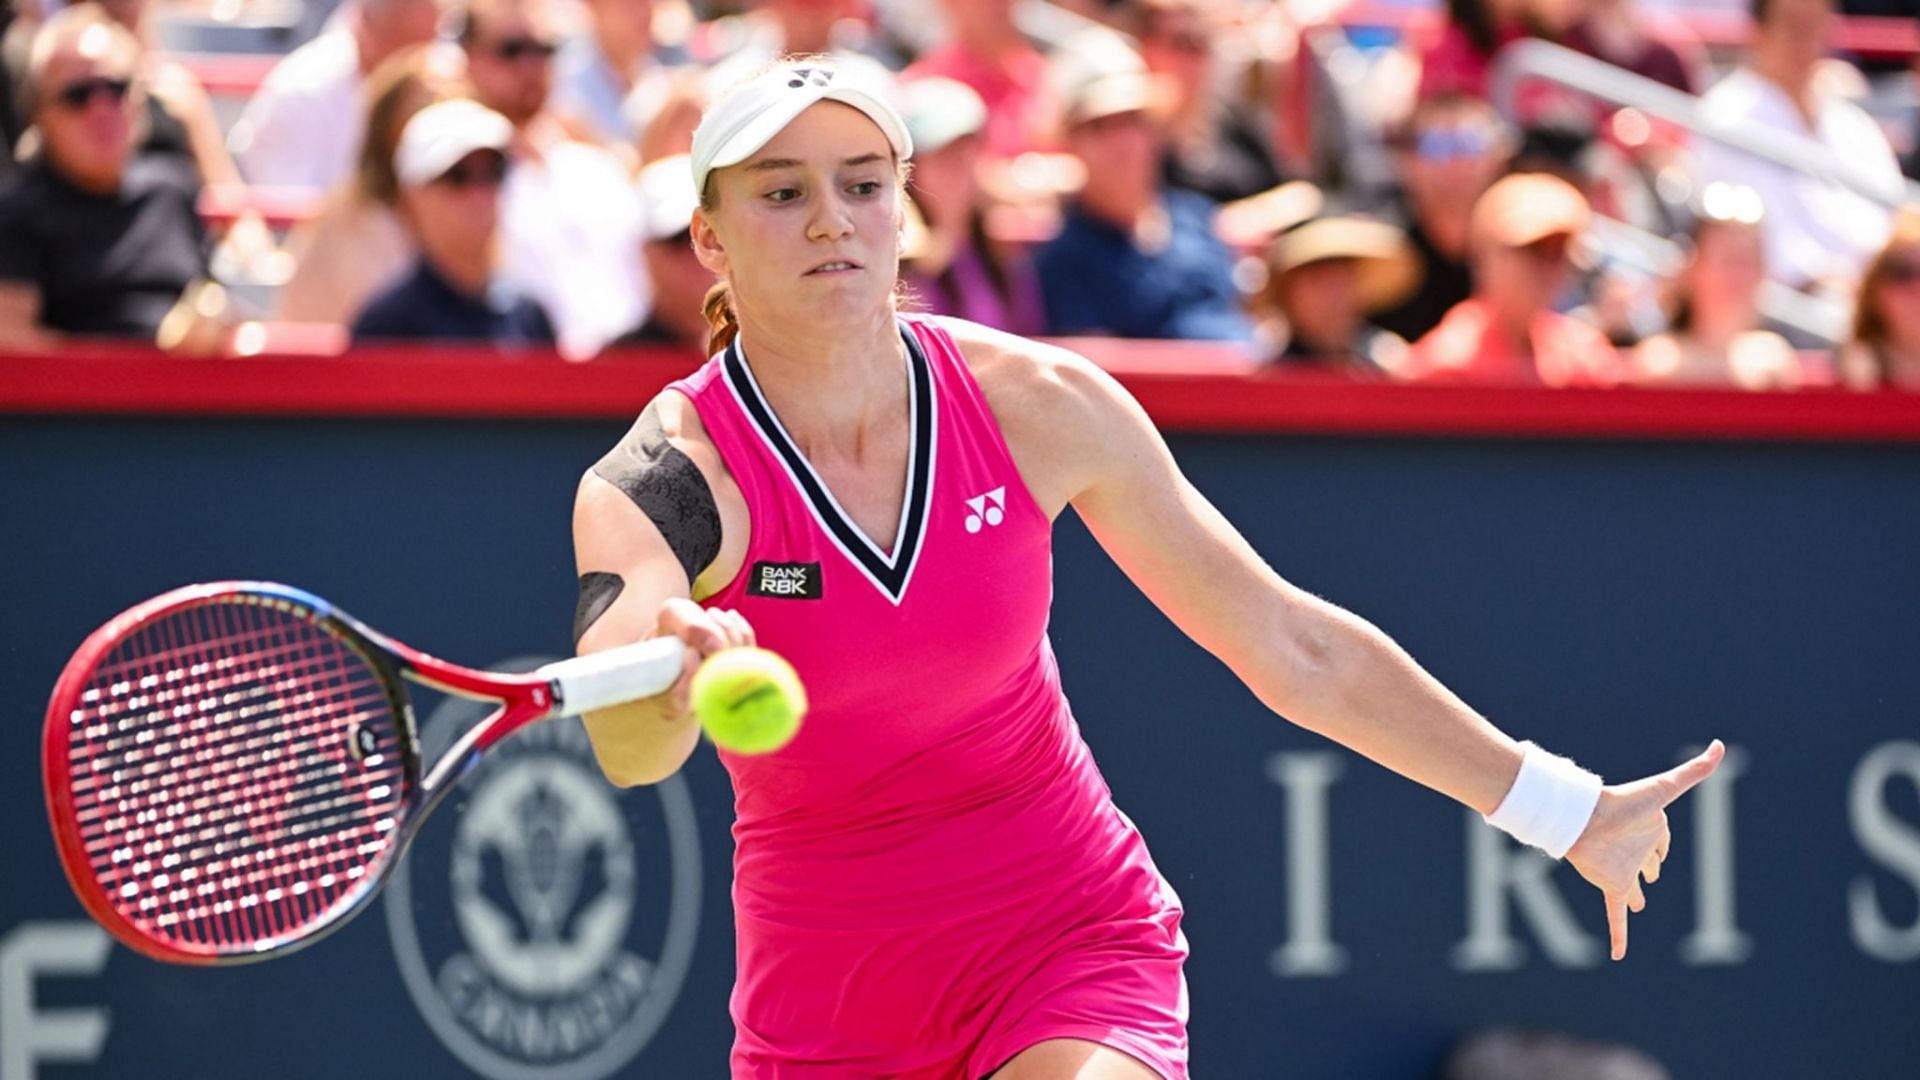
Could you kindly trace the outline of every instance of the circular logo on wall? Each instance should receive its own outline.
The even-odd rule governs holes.
[[[468,1067],[492,1080],[600,1080],[624,1067],[647,1045],[671,1009],[691,960],[697,928],[701,872],[694,809],[684,781],[677,776],[655,786],[620,793],[601,777],[579,719],[534,723],[490,750],[417,837],[387,886],[383,903],[397,961],[408,992],[437,1037]],[[452,740],[491,711],[491,705],[450,697],[433,710],[421,727],[425,761],[432,762]],[[500,664],[496,671],[529,670],[542,661],[524,659]]]

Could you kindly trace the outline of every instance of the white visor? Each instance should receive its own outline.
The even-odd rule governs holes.
[[[912,155],[912,142],[905,123],[890,101],[891,87],[865,74],[858,65],[837,66],[829,61],[797,60],[780,64],[728,90],[706,110],[694,134],[691,152],[692,176],[696,192],[704,192],[709,171],[742,162],[754,154],[811,105],[824,100],[838,102],[858,109],[878,126],[901,161]]]

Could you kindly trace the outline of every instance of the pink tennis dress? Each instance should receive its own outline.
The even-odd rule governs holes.
[[[736,1027],[734,1078],[983,1078],[1038,1041],[1070,1036],[1130,1053],[1170,1080],[1187,1076],[1185,956],[1179,901],[1152,863],[1140,834],[1115,806],[1065,701],[1046,631],[1051,592],[1051,523],[1026,490],[988,407],[951,338],[934,323],[905,319],[913,429],[906,502],[896,535],[875,541],[844,515],[761,395],[740,342],[674,387],[691,399],[751,510],[751,537],[741,574],[705,604],[742,611],[764,644],[791,659],[808,688],[812,709],[798,737],[784,750],[758,758],[721,754],[736,791],[734,890],[739,975],[730,1006]]]

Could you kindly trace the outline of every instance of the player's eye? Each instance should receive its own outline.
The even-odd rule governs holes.
[[[879,181],[870,180],[857,182],[849,186],[849,191],[853,194],[860,197],[870,197],[879,193],[882,185]]]
[[[784,187],[767,192],[764,197],[769,201],[778,204],[790,203],[801,196],[798,188]]]

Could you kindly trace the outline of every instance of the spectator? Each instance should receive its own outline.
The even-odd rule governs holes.
[[[1275,362],[1293,366],[1324,367],[1376,375],[1400,368],[1407,345],[1403,339],[1366,321],[1369,314],[1396,302],[1414,285],[1418,271],[1404,233],[1391,225],[1346,215],[1313,218],[1278,236],[1266,251],[1269,279],[1258,306],[1268,315],[1262,333]]]
[[[148,47],[152,38],[147,17],[150,6],[147,0],[95,0],[109,17],[133,34],[143,47],[139,78],[145,90],[146,113],[144,135],[137,149],[146,154],[172,154],[188,162],[204,184],[229,187],[241,184],[241,175],[227,149],[221,127],[206,91],[192,72]],[[254,228],[263,228],[256,220]]]
[[[940,75],[969,85],[987,105],[988,120],[982,134],[985,153],[993,159],[1011,159],[1026,151],[1050,147],[1058,112],[1049,82],[1049,61],[1031,45],[1012,20],[1013,0],[939,0],[949,33],[947,41],[929,50],[905,72],[908,79]]]
[[[420,254],[410,275],[376,295],[351,326],[355,344],[371,340],[445,340],[490,341],[507,348],[540,345],[553,341],[552,327],[540,306],[495,279],[495,243],[501,212],[501,188],[507,174],[514,129],[505,118],[467,99],[428,104],[406,123],[393,163],[400,190],[400,210]]]
[[[567,39],[556,58],[554,109],[580,137],[612,146],[629,147],[666,97],[669,79],[667,67],[658,56],[653,30],[654,0],[583,0],[587,28]]]
[[[936,76],[907,83],[903,91],[903,114],[915,147],[910,191],[923,228],[913,232],[903,258],[905,280],[913,297],[934,313],[960,317],[1023,335],[1039,334],[1045,326],[1045,312],[1033,268],[1022,253],[988,235],[988,208],[978,178],[986,109],[978,95],[964,84]]]
[[[1762,327],[1756,296],[1765,279],[1763,208],[1753,190],[1715,184],[1705,192],[1691,232],[1688,260],[1676,279],[1670,330],[1642,341],[1632,354],[1631,377],[1638,383],[1656,385],[1725,386],[1753,390],[1798,388],[1802,380],[1798,355],[1783,337]]]
[[[145,105],[136,79],[142,51],[136,39],[93,4],[78,4],[52,15],[34,34],[21,86],[23,114],[31,123],[22,140],[24,164],[0,186],[0,342],[0,347],[47,349],[63,333],[155,339],[176,304],[187,314],[202,310],[200,287],[208,272],[206,237],[195,209],[196,178],[180,159],[134,153]]]
[[[640,262],[640,209],[629,174],[617,159],[598,148],[572,138],[550,108],[554,58],[559,38],[559,13],[548,0],[473,0],[459,18],[459,33],[476,99],[514,124],[516,165],[502,194],[503,277],[540,302],[555,324],[563,353],[576,360],[591,357],[619,335],[643,322],[648,310],[649,285]]]
[[[1619,381],[1619,357],[1599,330],[1550,307],[1567,279],[1571,244],[1584,232],[1591,212],[1583,195],[1565,180],[1541,174],[1514,174],[1497,181],[1475,204],[1468,233],[1474,275],[1474,294],[1450,310],[1438,326],[1413,345],[1398,376],[1415,381],[1558,386],[1608,386]]]
[[[711,66],[710,89],[716,94],[752,77],[785,55],[830,55],[842,69],[854,64],[863,68],[865,77],[888,84],[901,61],[887,52],[869,30],[863,0],[750,0],[744,16],[719,20],[709,26],[718,59]]]
[[[708,98],[706,92],[707,72],[689,65],[674,72],[667,80],[667,88],[657,107],[638,132],[636,144],[641,166],[665,157],[690,153],[693,133],[704,111]]]
[[[14,150],[25,127],[25,120],[16,97],[26,65],[26,53],[40,22],[36,0],[0,0],[0,177],[6,176],[15,165]]]
[[[1169,187],[1197,192],[1220,204],[1245,198],[1277,187],[1288,179],[1280,167],[1269,133],[1272,119],[1264,108],[1249,109],[1221,94],[1220,9],[1208,0],[1128,0],[1132,27],[1148,70],[1162,77],[1173,90],[1164,178]]]
[[[363,87],[367,76],[400,50],[433,41],[442,11],[440,0],[353,0],[338,10],[323,31],[275,65],[230,131],[228,142],[246,180],[253,184],[330,190],[348,179],[363,140]]]
[[[646,345],[677,347],[696,355],[706,356],[709,329],[704,310],[706,295],[716,278],[701,266],[693,248],[690,230],[692,214],[700,201],[693,185],[691,161],[686,155],[672,155],[653,162],[642,169],[636,182],[645,214],[643,257],[656,290],[650,318],[643,325],[612,342],[611,348]]]
[[[1858,290],[1852,338],[1841,350],[1839,366],[1843,384],[1858,390],[1891,389],[1920,392],[1920,207],[1910,205],[1897,213],[1888,243],[1870,263]]]
[[[468,91],[441,51],[423,45],[393,55],[368,79],[363,142],[355,172],[328,199],[316,216],[295,227],[287,243],[296,268],[277,294],[276,318],[282,321],[346,325],[374,293],[393,283],[412,267],[417,253],[397,210],[401,190],[392,163],[405,125],[412,116],[434,101],[466,96]]]
[[[1376,324],[1414,342],[1436,326],[1447,311],[1470,295],[1473,283],[1468,261],[1469,223],[1475,201],[1503,171],[1512,145],[1511,137],[1490,105],[1482,101],[1457,95],[1440,95],[1417,104],[1403,129],[1392,139],[1401,188],[1401,212],[1419,269],[1419,284],[1405,300],[1376,316]]]
[[[1417,96],[1421,101],[1434,96],[1455,95],[1485,100],[1492,56],[1502,47],[1528,34],[1527,0],[1446,0],[1447,17],[1437,38],[1421,52]]]
[[[1153,114],[1169,100],[1163,83],[1146,72],[1138,55],[1114,32],[1097,29],[1083,32],[1062,46],[1056,65],[1069,151],[1086,166],[1086,182],[1067,207],[1061,232],[1038,252],[1037,263],[1050,333],[1250,341],[1251,334],[1232,275],[1232,255],[1213,232],[1213,207],[1204,197],[1160,187],[1160,161],[1165,144]]]
[[[1729,130],[1773,129],[1810,139],[1826,147],[1831,157],[1893,202],[1899,198],[1903,183],[1892,150],[1875,122],[1857,105],[1839,95],[1818,75],[1833,25],[1831,0],[1753,0],[1754,37],[1744,64],[1712,88],[1701,102],[1704,115]],[[1840,289],[1850,285],[1868,259],[1886,240],[1891,215],[1882,204],[1849,190],[1704,139],[1696,141],[1695,177],[1701,188],[1717,180],[1756,188],[1766,208],[1766,249],[1770,276],[1796,287]]]
[[[1697,93],[1705,60],[1697,41],[1686,38],[1677,26],[1661,23],[1657,32],[1636,0],[1590,0],[1586,12],[1562,35],[1561,44],[1691,95]],[[1688,46],[1684,55],[1678,44]]]
[[[1903,163],[1903,172],[1910,178],[1920,181],[1920,110],[1914,110],[1909,146],[1909,152]],[[1909,85],[1915,88],[1916,93],[1920,93],[1920,51],[1916,51],[1910,59]],[[1916,36],[1920,36],[1920,12],[1915,12]]]

